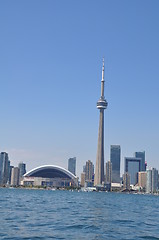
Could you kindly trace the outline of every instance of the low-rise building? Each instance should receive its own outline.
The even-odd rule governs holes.
[[[73,187],[77,187],[78,185],[78,178],[73,174],[67,170],[61,167],[53,165],[46,165],[38,167],[34,169],[33,169],[25,174],[22,183],[22,185],[27,186],[34,186],[53,187],[69,187],[69,186]]]

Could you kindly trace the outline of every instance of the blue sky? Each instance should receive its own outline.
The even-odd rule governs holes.
[[[159,17],[158,13],[159,1],[137,0],[130,1],[124,0],[77,1],[71,0],[66,1],[53,0],[16,1],[1,0],[0,5],[0,108],[1,112],[0,125],[0,151],[8,151],[11,163],[16,166],[20,160],[27,164],[27,171],[42,164],[56,164],[67,168],[67,161],[69,157],[77,156],[77,174],[80,175],[83,166],[88,158],[95,163],[96,159],[99,113],[96,107],[96,103],[100,96],[100,85],[103,55],[105,59],[105,96],[108,102],[108,108],[105,112],[105,161],[109,160],[110,144],[120,144],[122,151],[122,172],[124,156],[133,156],[134,152],[145,150],[148,166],[159,168],[158,158],[159,138],[159,104]]]

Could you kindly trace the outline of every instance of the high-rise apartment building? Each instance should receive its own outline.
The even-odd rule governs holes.
[[[4,152],[1,152],[0,155],[0,185],[4,185],[8,183],[7,182],[9,177],[9,167],[10,163],[9,162],[8,153]]]
[[[11,181],[11,185],[14,186],[19,186],[19,175],[20,171],[18,167],[14,167],[13,169],[12,167]]]
[[[135,152],[135,158],[140,158],[141,160],[141,161],[140,165],[141,163],[140,167],[141,172],[142,171],[146,171],[146,167],[145,158],[145,151],[141,152]]]
[[[9,183],[10,171],[10,160],[8,158],[8,174],[7,183]]]
[[[125,172],[128,172],[130,176],[130,184],[131,184],[135,185],[138,181],[138,172],[140,172],[141,160],[141,158],[129,157],[125,157]]]
[[[76,157],[72,157],[74,158],[69,158],[68,161],[68,170],[75,175],[76,175]]]
[[[123,175],[123,189],[126,190],[130,190],[130,176],[128,172],[125,172]]]
[[[92,182],[93,177],[94,173],[93,169],[94,171],[94,169],[92,161],[88,160],[87,162],[86,160],[86,169],[85,176],[85,180],[88,181]]]
[[[158,189],[158,170],[157,172],[156,168],[150,168],[152,169],[148,169],[147,172],[147,177],[146,192],[149,193],[156,193]]]
[[[85,183],[85,172],[81,173],[81,187],[84,187]]]
[[[141,171],[143,172],[138,172],[138,186],[144,190],[146,189],[147,177],[147,172],[145,171]]]
[[[106,162],[106,177],[105,182],[108,183],[112,183],[112,165],[111,161],[107,161],[109,162]]]
[[[11,179],[12,169],[15,167],[10,165],[9,170],[9,176],[8,179],[10,185],[11,183]]]
[[[110,160],[112,164],[112,182],[115,183],[120,183],[120,166],[121,150],[120,145],[111,145],[110,150]]]
[[[87,162],[86,160],[86,163],[83,167],[83,173],[81,173],[81,184],[82,188],[84,186],[88,187],[92,187],[94,182],[94,166],[92,162],[93,161],[88,160]]]
[[[98,136],[97,154],[96,161],[95,175],[94,184],[95,186],[102,185],[100,184],[104,183],[104,111],[107,107],[108,104],[105,98],[104,93],[104,59],[103,62],[102,72],[101,89],[101,96],[97,103],[97,107],[100,111],[99,125]]]
[[[23,176],[26,172],[26,164],[22,162],[21,161],[18,165],[19,171],[19,176],[21,180]]]

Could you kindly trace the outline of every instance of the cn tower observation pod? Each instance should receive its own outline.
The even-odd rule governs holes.
[[[76,176],[66,169],[59,166],[53,165],[42,165],[44,166],[37,167],[27,172],[23,177],[23,185],[44,186],[56,187],[73,186],[78,186],[78,180],[77,176]]]

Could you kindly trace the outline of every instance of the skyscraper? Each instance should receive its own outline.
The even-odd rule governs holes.
[[[26,172],[26,164],[22,162],[21,161],[18,165],[19,170],[19,174],[20,180],[22,177]]]
[[[146,171],[145,157],[145,151],[141,152],[135,152],[135,157],[137,158],[141,158],[141,162],[140,171]]]
[[[147,176],[146,191],[148,193],[156,193],[158,189],[158,171],[154,168],[150,169],[148,169],[147,172]]]
[[[9,162],[8,153],[4,152],[1,152],[0,155],[0,185],[5,185],[7,183],[9,176],[9,164],[10,166]]]
[[[68,170],[75,175],[76,175],[76,157],[72,157],[74,158],[69,158],[68,161]]]
[[[11,183],[11,179],[12,169],[15,167],[10,165],[9,172],[9,176],[8,179],[10,185]]]
[[[88,181],[92,182],[93,177],[94,173],[93,171],[94,167],[93,169],[93,165],[92,161],[88,160],[87,162],[86,160],[86,169],[85,176],[85,180]]]
[[[126,190],[130,190],[130,176],[128,172],[125,172],[123,175],[123,189]]]
[[[101,96],[97,103],[97,107],[100,111],[99,125],[98,136],[97,156],[96,159],[95,177],[94,184],[95,186],[100,185],[104,182],[104,111],[107,107],[108,104],[104,96],[104,58],[103,60],[102,74],[101,87]]]
[[[111,161],[107,161],[109,162],[106,162],[106,183],[112,183],[112,165]]]
[[[125,172],[128,172],[130,176],[130,184],[131,184],[135,185],[138,181],[138,172],[140,172],[141,160],[141,158],[129,157],[125,157]]]
[[[14,167],[13,169],[12,167],[11,181],[11,185],[14,186],[19,186],[19,174],[20,172],[18,167]]]
[[[81,173],[81,187],[84,187],[85,183],[85,172]]]
[[[121,150],[120,145],[111,145],[110,152],[110,160],[112,164],[112,182],[115,183],[120,183],[120,164]]]
[[[138,185],[141,189],[145,190],[146,188],[147,176],[147,172],[146,171],[142,171],[138,173]]]
[[[83,167],[83,171],[85,174],[86,170],[86,165],[84,165]]]

